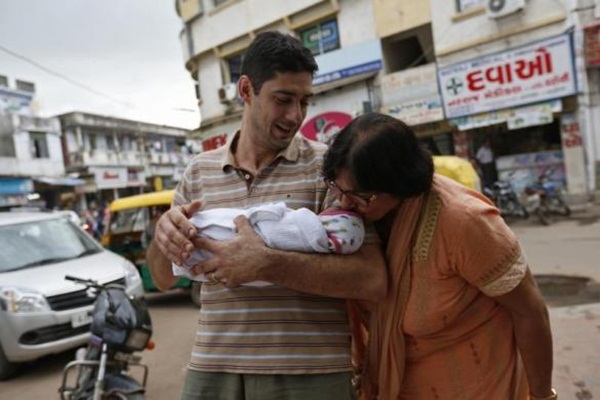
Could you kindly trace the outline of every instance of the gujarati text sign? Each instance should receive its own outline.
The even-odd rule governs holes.
[[[522,46],[504,52],[487,55],[476,59],[438,68],[438,75],[446,118],[453,118],[496,110],[563,97],[576,93],[576,81],[575,77],[571,35],[566,34]]]

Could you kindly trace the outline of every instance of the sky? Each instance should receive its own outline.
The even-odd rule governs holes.
[[[198,128],[200,117],[194,92],[194,83],[185,67],[179,36],[183,25],[175,10],[175,0],[0,0],[0,75],[8,76],[12,88],[16,79],[31,81],[37,86],[35,99],[39,116],[48,117],[68,112],[79,111],[190,129]]]

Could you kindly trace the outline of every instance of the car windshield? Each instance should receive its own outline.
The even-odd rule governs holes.
[[[77,258],[102,251],[100,246],[92,239],[65,218],[59,218],[12,225],[0,226],[0,243],[2,243],[2,252],[0,252],[0,272],[4,272],[33,267]]]

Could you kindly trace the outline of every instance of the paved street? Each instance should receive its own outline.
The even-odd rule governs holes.
[[[568,220],[560,219],[550,226],[544,228],[533,221],[515,221],[511,226],[520,239],[530,261],[531,267],[535,275],[557,274],[569,276],[590,277],[600,284],[600,206],[591,208],[587,208],[585,212],[574,212],[573,217]],[[589,304],[549,308],[554,342],[554,385],[561,399],[585,400],[600,399],[600,303],[596,302]],[[598,295],[598,285],[591,289]]]
[[[544,227],[533,221],[515,221],[511,226],[520,239],[531,263],[534,274],[558,274],[591,277],[600,283],[600,209],[592,209],[585,213],[576,212],[570,220],[556,220],[552,226]],[[600,399],[600,307],[600,303],[562,307],[552,307],[550,311],[554,336],[555,358],[554,383],[561,400],[583,400]],[[142,354],[150,370],[147,399],[160,400],[176,398],[182,382],[185,367],[192,344],[197,310],[186,293],[169,293],[149,296],[154,328],[154,338],[157,344],[156,349]],[[60,355],[44,359],[26,366],[25,372],[13,380],[0,383],[0,400],[57,399],[62,367],[74,357],[72,351]]]

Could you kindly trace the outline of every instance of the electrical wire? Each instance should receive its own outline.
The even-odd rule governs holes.
[[[89,86],[73,79],[59,72],[55,71],[28,57],[11,50],[0,44],[0,50],[20,60],[32,65],[37,68],[51,75],[59,78],[79,88],[101,97],[112,102],[116,103],[131,109],[140,109],[132,104],[115,98]],[[198,112],[198,110],[182,107],[174,107],[169,110],[183,112]]]
[[[37,68],[49,74],[59,78],[73,85],[103,98],[112,102],[114,102],[129,108],[137,108],[131,104],[117,99],[112,97],[89,86],[79,82],[61,73],[55,71],[25,56],[11,50],[0,44],[0,50],[20,60],[32,65]]]

